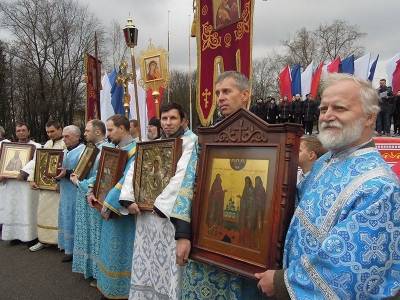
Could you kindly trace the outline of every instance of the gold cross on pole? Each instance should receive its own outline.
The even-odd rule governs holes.
[[[118,75],[116,79],[116,83],[119,85],[123,85],[124,96],[123,97],[123,104],[125,111],[125,115],[128,119],[129,118],[130,96],[128,90],[128,85],[129,81],[132,81],[133,77],[132,73],[128,73],[127,71],[128,67],[128,63],[124,60],[122,60],[120,66],[121,72],[122,73]]]

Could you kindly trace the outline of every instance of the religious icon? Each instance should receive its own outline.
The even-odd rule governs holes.
[[[198,128],[199,156],[196,173],[196,180],[191,212],[192,236],[190,258],[256,281],[254,274],[267,270],[282,267],[283,245],[288,224],[293,214],[296,190],[296,174],[298,167],[298,154],[300,139],[303,132],[300,124],[289,124],[269,125],[247,110],[241,109],[226,118],[215,126]]]
[[[14,152],[14,156],[9,160],[5,170],[8,171],[17,171],[19,172],[22,168],[22,162],[20,156],[19,158],[20,153],[21,152],[17,150],[15,151]]]
[[[237,22],[241,19],[241,0],[213,0],[213,12],[214,30],[217,30]]]
[[[62,162],[63,154],[62,150],[50,149],[37,149],[36,152],[35,169],[34,176],[34,180],[36,184],[40,189],[49,190],[55,190],[56,186],[56,182],[54,178],[59,172],[58,167],[60,167]]]
[[[94,188],[94,194],[98,201],[98,203],[103,204],[106,197],[108,193],[118,182],[122,177],[127,159],[128,152],[121,149],[118,149],[104,146],[106,147],[102,148],[99,165]],[[97,209],[101,210],[101,207],[97,206]]]
[[[135,166],[135,175],[133,180],[135,197],[136,202],[141,210],[152,210],[154,202],[168,184],[170,179],[175,173],[176,165],[182,153],[182,139],[165,139],[153,141],[137,143]]]
[[[269,160],[214,158],[212,163],[211,176],[214,180],[211,186],[208,198],[208,205],[206,217],[207,230],[208,236],[214,239],[233,244],[246,246],[247,248],[259,249],[260,245],[256,236],[262,233],[264,220],[264,212],[266,204],[266,190],[267,184],[263,185],[263,181],[267,183],[269,168]]]
[[[157,56],[149,57],[144,60],[145,65],[146,69],[146,81],[151,81],[158,80],[162,79],[162,69],[160,63],[160,55]]]
[[[0,160],[0,175],[6,178],[16,178],[22,168],[32,159],[34,152],[34,148],[35,148],[33,144],[19,143],[3,142],[1,146],[1,152],[0,150],[1,155]]]
[[[48,152],[48,153],[46,157],[46,162],[44,175],[48,177],[54,177],[58,175],[61,171],[59,168],[62,166],[63,154],[62,150],[56,150],[52,149],[52,151]]]

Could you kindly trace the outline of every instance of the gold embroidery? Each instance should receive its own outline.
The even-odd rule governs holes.
[[[126,277],[131,276],[131,272],[110,272],[106,270],[102,264],[98,263],[98,267],[109,277],[115,278],[122,277]]]
[[[225,47],[228,48],[231,46],[231,42],[232,38],[230,33],[227,33],[224,37]]]
[[[208,12],[208,6],[206,5],[204,5],[201,11],[202,13],[202,15],[206,15]]]
[[[242,21],[237,24],[237,30],[234,31],[236,40],[239,40],[243,38],[244,33],[249,33],[250,31],[250,2],[249,2],[244,5],[245,8],[242,14]]]
[[[206,22],[206,23],[202,25],[202,43],[203,41],[202,51],[204,51],[209,48],[211,49],[215,49],[221,46],[221,41],[222,39],[217,32],[213,32],[213,26],[208,24],[210,22]]]
[[[211,94],[208,89],[207,87],[204,92],[203,91],[202,96],[204,96],[204,100],[203,98],[205,105],[204,103],[205,108],[208,108],[208,102],[209,104],[208,96],[212,95]]]

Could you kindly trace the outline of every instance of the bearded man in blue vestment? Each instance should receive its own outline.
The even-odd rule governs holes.
[[[260,279],[258,286],[269,296],[275,295],[278,299],[381,299],[396,295],[400,288],[400,193],[399,180],[378,152],[372,139],[377,114],[379,110],[379,100],[376,90],[372,88],[371,83],[347,74],[331,74],[324,78],[319,121],[320,134],[319,138],[323,146],[330,151],[318,159],[305,179],[299,183],[297,208],[291,221],[285,241],[283,270],[270,270],[255,275]]]
[[[75,231],[75,240],[73,252],[73,261],[72,268],[73,272],[82,273],[85,278],[94,277],[96,280],[98,271],[98,264],[99,248],[102,218],[100,212],[96,209],[89,207],[86,196],[90,188],[92,192],[96,178],[101,154],[101,149],[105,146],[114,148],[114,145],[108,142],[106,136],[106,129],[105,124],[100,120],[94,119],[89,121],[86,125],[84,136],[87,142],[90,143],[100,150],[86,177],[79,180],[74,172],[70,177],[71,182],[77,187],[76,206]]]
[[[81,130],[77,126],[73,125],[69,125],[64,128],[62,134],[64,143],[68,147],[62,151],[64,152],[62,166],[60,174],[54,178],[59,180],[60,192],[60,199],[58,219],[58,246],[60,249],[64,249],[66,256],[61,260],[64,262],[68,262],[72,261],[72,256],[74,244],[74,231],[75,223],[76,201],[76,187],[71,182],[69,178],[79,161],[81,155],[85,147],[80,141]]]

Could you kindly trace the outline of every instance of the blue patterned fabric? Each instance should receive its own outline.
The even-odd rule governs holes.
[[[131,215],[126,215],[122,216],[119,212],[119,196],[121,191],[121,187],[125,179],[126,174],[135,157],[136,141],[120,149],[128,151],[128,158],[123,176],[119,182],[107,195],[104,204],[107,208],[112,210],[118,216],[108,221],[102,220],[101,232],[97,281],[98,288],[104,296],[110,299],[124,299],[128,298],[129,293],[132,261],[132,257],[135,233],[136,223],[135,216]]]
[[[262,295],[261,291],[257,287],[257,282],[253,281],[237,276],[231,274],[202,263],[190,260],[189,259],[189,264],[185,267],[182,285],[182,291],[181,300],[204,300],[208,299],[223,300],[237,300],[241,299],[245,300],[250,299],[269,299],[266,295]]]
[[[97,209],[89,207],[86,196],[89,187],[94,185],[96,179],[101,153],[100,151],[89,172],[84,180],[78,182],[78,189],[76,198],[75,237],[73,255],[72,271],[83,274],[85,278],[92,277],[97,279],[98,267],[99,247],[102,219],[100,212]],[[103,146],[105,146],[114,148],[114,144],[105,142],[97,146],[101,150]]]
[[[299,202],[286,237],[284,259],[285,283],[292,299],[380,299],[395,295],[400,290],[400,194],[399,181],[375,148],[371,147],[357,150],[353,153],[329,159],[330,152],[323,156],[315,163],[310,173],[298,186]]]
[[[190,222],[192,203],[194,188],[195,176],[198,158],[198,140],[196,135],[190,131],[184,134],[190,136],[195,142],[184,177],[182,184],[177,197],[174,204],[170,217],[173,218],[180,219],[185,221]],[[190,135],[187,133],[191,133]]]
[[[58,216],[58,247],[65,250],[65,254],[72,254],[74,245],[74,230],[75,224],[76,202],[76,198],[77,188],[69,179],[63,178],[60,181],[60,202]],[[62,167],[68,169],[73,170],[76,166],[82,153],[85,148],[86,147],[82,144],[70,151],[66,149],[63,150],[64,153]]]

